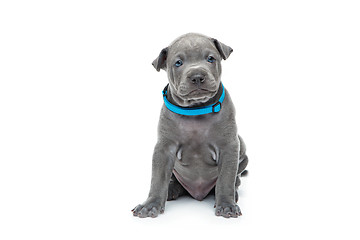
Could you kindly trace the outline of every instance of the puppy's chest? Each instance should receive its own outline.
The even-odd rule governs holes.
[[[212,129],[213,125],[209,122],[191,121],[186,121],[179,124],[174,136],[179,144],[180,148],[178,150],[177,159],[181,161],[185,165],[189,164],[190,165],[196,164],[197,165],[203,163],[212,165],[217,163],[216,136],[214,129]]]
[[[212,128],[213,124],[209,121],[204,121],[188,120],[186,121],[182,121],[177,124],[177,129],[175,137],[176,137],[178,141],[184,142],[188,142],[190,144],[199,144],[207,142],[211,139],[208,138],[212,136],[214,132]]]

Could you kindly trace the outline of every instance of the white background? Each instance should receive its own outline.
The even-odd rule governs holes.
[[[338,239],[359,239],[359,167],[360,155],[359,150],[360,10],[358,1],[307,1],[190,1],[1,1],[0,8],[0,239],[123,239],[127,238],[188,239],[323,239],[332,237]],[[151,63],[163,48],[178,36],[188,32],[198,32],[216,38],[235,49],[229,59],[223,62],[223,83],[229,91],[236,106],[239,132],[247,144],[249,160],[249,176],[243,179],[239,204],[244,215],[237,219],[224,219],[214,215],[213,196],[201,202],[186,197],[167,203],[165,213],[154,219],[139,219],[132,216],[131,209],[146,199],[150,183],[152,150],[156,142],[156,128],[162,102],[161,91],[167,82],[165,71],[156,72]]]

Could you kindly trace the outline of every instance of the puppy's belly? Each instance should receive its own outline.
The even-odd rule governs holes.
[[[199,201],[204,199],[212,189],[215,186],[217,178],[217,174],[215,174],[217,171],[209,171],[209,173],[203,174],[189,174],[188,169],[185,170],[184,168],[180,167],[176,168],[176,166],[173,171],[173,172],[175,176],[179,182],[189,193],[192,197]],[[214,174],[211,174],[211,172],[214,172]]]

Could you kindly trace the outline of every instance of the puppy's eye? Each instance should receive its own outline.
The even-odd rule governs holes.
[[[178,67],[180,67],[182,64],[183,66],[183,64],[182,60],[179,60],[175,62],[175,66]]]
[[[214,57],[210,56],[207,58],[207,61],[211,63],[215,62],[216,59]]]

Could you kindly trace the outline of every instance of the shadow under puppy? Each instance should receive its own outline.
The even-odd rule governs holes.
[[[215,187],[215,215],[226,217],[236,217],[242,214],[237,203],[238,198],[237,189],[240,184],[240,175],[246,168],[248,161],[245,151],[245,144],[238,134],[235,119],[235,109],[228,92],[221,82],[221,60],[229,57],[233,50],[229,47],[215,39],[200,34],[190,33],[178,38],[167,47],[162,50],[158,58],[154,60],[153,65],[158,72],[161,68],[167,72],[169,83],[163,91],[164,103],[161,111],[158,129],[158,140],[153,153],[151,188],[147,200],[133,209],[133,215],[140,217],[156,217],[159,213],[163,213],[166,200],[173,200],[186,193],[198,200],[203,200]]]

